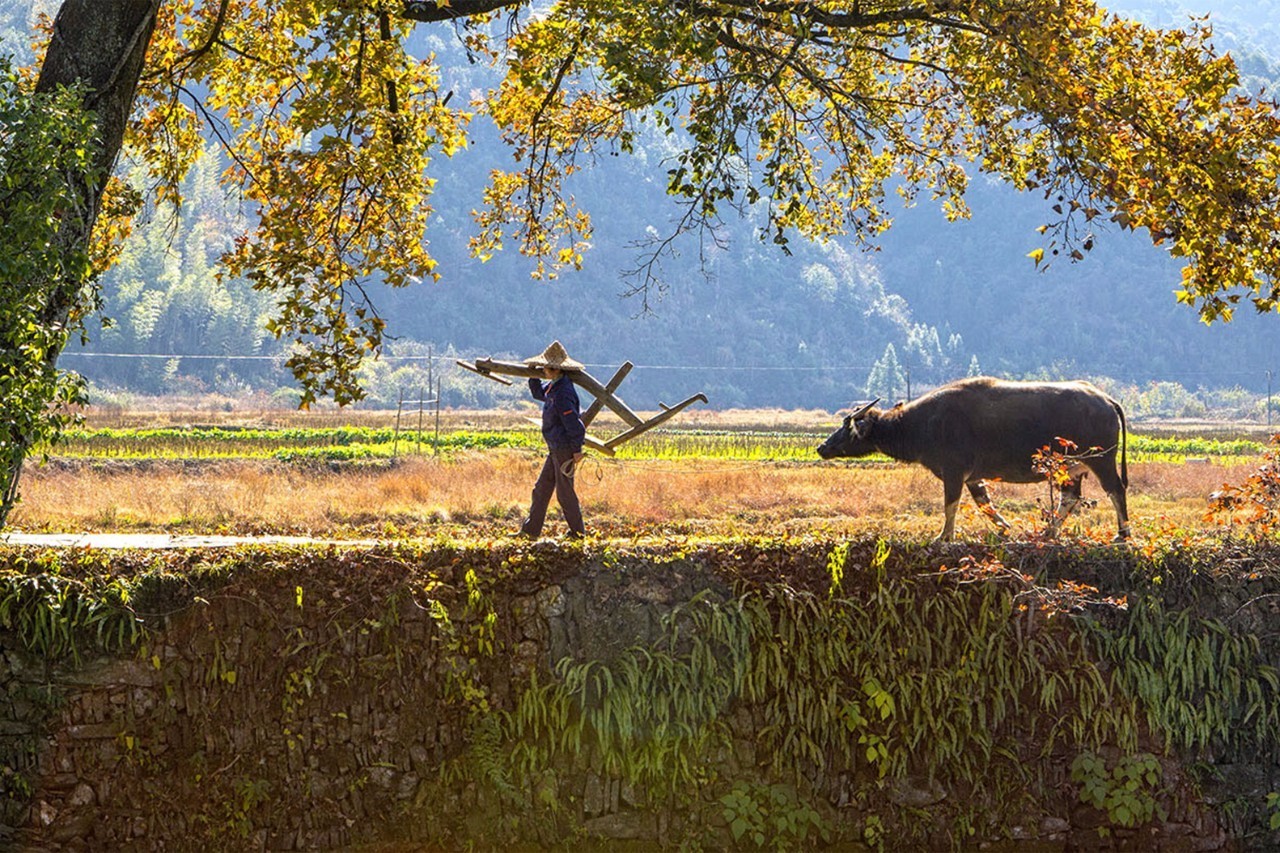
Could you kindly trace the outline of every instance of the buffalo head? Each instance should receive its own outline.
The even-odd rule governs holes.
[[[867,440],[871,419],[868,414],[878,401],[877,398],[844,418],[842,426],[829,436],[827,440],[817,448],[818,455],[824,459],[843,457],[859,457],[875,452],[876,448]]]

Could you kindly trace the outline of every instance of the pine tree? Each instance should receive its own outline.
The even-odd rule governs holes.
[[[895,347],[891,342],[886,348],[883,355],[872,367],[867,380],[867,392],[869,396],[889,400],[905,391],[906,381],[905,374],[899,362]]]

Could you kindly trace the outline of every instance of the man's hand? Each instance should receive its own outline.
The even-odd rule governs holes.
[[[579,451],[574,454],[573,459],[575,466],[582,460],[585,454],[581,451]]]

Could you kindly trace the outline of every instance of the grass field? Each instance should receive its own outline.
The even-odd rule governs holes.
[[[93,420],[53,451],[49,465],[29,465],[11,527],[31,531],[284,533],[332,536],[503,536],[517,528],[542,459],[541,439],[520,413],[449,413],[437,438],[431,424],[419,435],[415,418],[405,418],[397,431],[392,413],[370,413],[345,424],[295,417],[289,422],[213,422],[188,424],[150,420],[106,426]],[[657,430],[623,446],[616,460],[591,454],[579,473],[578,488],[592,533],[608,537],[887,533],[932,537],[941,526],[941,485],[927,470],[883,461],[821,462],[813,449],[837,423],[833,414],[812,412],[698,413],[675,429]],[[1207,496],[1225,483],[1238,483],[1256,468],[1264,446],[1259,435],[1165,433],[1130,435],[1130,505],[1136,536],[1151,538],[1206,533]],[[994,484],[994,497],[1020,537],[1042,529],[1048,485]],[[1107,541],[1114,533],[1113,509],[1095,484],[1086,480],[1085,495],[1099,503],[1073,517],[1067,535]],[[962,538],[991,537],[993,529],[965,498],[957,524]],[[607,436],[622,426],[603,421],[592,431]],[[553,507],[551,535],[561,530]]]

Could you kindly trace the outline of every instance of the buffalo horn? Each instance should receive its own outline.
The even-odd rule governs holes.
[[[855,421],[861,418],[873,407],[878,403],[880,398],[876,398],[876,399],[867,404],[854,412],[850,417]]]

